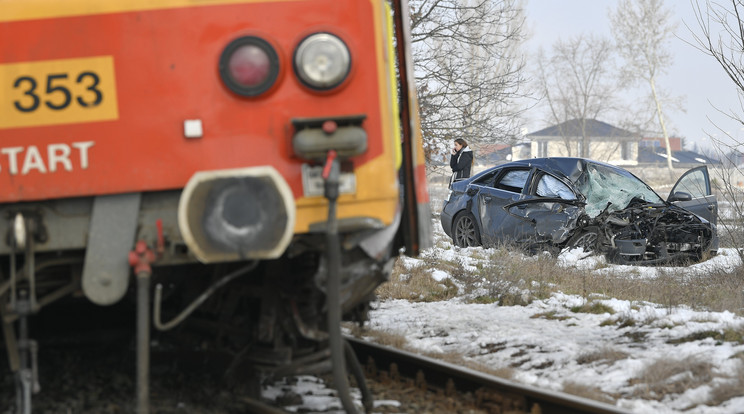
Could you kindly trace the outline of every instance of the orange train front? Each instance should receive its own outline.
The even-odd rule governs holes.
[[[430,223],[412,79],[405,32],[393,19],[405,19],[406,2],[313,0],[298,1],[208,0],[117,1],[75,0],[7,0],[0,4],[0,205],[1,265],[0,294],[7,304],[4,320],[7,326],[82,293],[95,306],[118,304],[133,294],[131,275],[143,272],[172,286],[171,296],[192,300],[194,290],[207,289],[216,277],[252,263],[230,291],[230,308],[216,302],[197,310],[248,332],[234,347],[256,342],[262,356],[254,365],[274,368],[323,349],[328,322],[323,315],[330,228],[338,233],[340,250],[340,306],[343,314],[362,316],[373,290],[388,277],[392,258],[404,244],[412,254],[429,244]],[[22,372],[25,348],[8,347],[12,371]],[[328,197],[328,183],[339,193],[337,200]],[[13,329],[5,329],[7,345],[14,342]],[[236,309],[251,309],[250,315],[234,316]],[[169,302],[159,304],[167,315]]]

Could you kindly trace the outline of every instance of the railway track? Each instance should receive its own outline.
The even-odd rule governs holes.
[[[391,407],[375,406],[374,413],[499,413],[503,414],[600,413],[628,413],[616,407],[570,395],[518,384],[473,370],[396,349],[346,337],[363,368],[373,398],[379,402],[395,401],[397,405]],[[122,330],[119,334],[69,335],[63,340],[42,342],[45,348],[41,356],[42,392],[34,397],[34,412],[66,412],[78,414],[112,414],[135,411],[132,405],[134,356],[128,331]],[[223,376],[232,356],[188,347],[176,350],[168,347],[153,355],[151,408],[153,413],[176,414],[187,408],[205,414],[223,414],[227,412],[243,412],[276,414],[289,412],[290,407],[277,401],[250,399],[238,383],[226,388]],[[7,374],[0,378],[0,412],[14,412],[15,395],[12,378],[3,360],[0,371]],[[332,383],[322,394],[333,394]],[[321,376],[318,383],[328,383],[330,378]],[[330,404],[323,412],[328,412],[334,404]]]
[[[504,379],[415,354],[347,337],[360,363],[366,366],[368,376],[373,378],[388,377],[421,388],[425,388],[449,395],[473,395],[476,408],[491,413],[590,414],[620,414],[629,412],[610,405],[567,394],[539,389],[535,387],[514,383]]]

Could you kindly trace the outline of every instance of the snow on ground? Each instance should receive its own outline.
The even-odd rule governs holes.
[[[505,306],[467,303],[463,296],[440,302],[411,302],[404,300],[390,300],[374,303],[368,327],[405,336],[409,349],[423,353],[455,353],[491,369],[512,368],[514,381],[560,392],[567,385],[577,384],[619,397],[616,406],[635,413],[662,413],[718,414],[744,413],[744,397],[735,397],[717,406],[708,406],[715,388],[726,383],[735,384],[743,362],[744,345],[707,338],[674,342],[703,331],[744,330],[744,319],[730,312],[702,312],[679,305],[671,308],[658,304],[609,299],[599,301],[613,310],[612,314],[574,313],[570,308],[586,304],[583,297],[557,293],[544,300],[537,300],[526,306]],[[587,255],[581,250],[564,251],[558,258],[558,266],[588,269],[599,274],[606,272],[626,275],[631,279],[653,279],[664,274],[687,275],[706,275],[713,271],[729,271],[743,264],[736,250],[723,248],[714,258],[684,268],[627,266],[609,264],[601,257]],[[676,393],[668,393],[659,401],[638,395],[652,391],[645,380],[639,380],[649,367],[664,361],[690,366],[711,364],[710,378],[679,378],[690,373],[683,373],[674,378],[678,384],[688,384]],[[274,396],[278,387],[312,395],[302,403],[284,409],[314,412],[340,412],[340,403],[332,390],[310,378],[299,378],[297,385],[276,385],[265,390],[264,394]],[[434,218],[435,244],[445,248],[431,248],[422,254],[445,260],[460,260],[466,271],[475,271],[478,263],[485,255],[482,248],[453,248]],[[440,282],[451,277],[445,270],[431,269],[432,278]],[[403,264],[409,268],[420,265],[422,260],[403,257]],[[353,396],[359,406],[360,394],[354,388]],[[396,405],[396,401],[380,401],[381,405]],[[318,388],[314,395],[307,388]]]
[[[336,390],[328,387],[326,383],[314,376],[304,375],[279,381],[263,389],[262,396],[265,400],[284,402],[282,409],[289,412],[336,414],[344,414],[341,401],[337,396]],[[385,406],[395,408],[400,406],[399,401],[375,399],[372,410]],[[360,412],[364,411],[362,407],[362,396],[360,390],[352,387],[350,391],[351,397]]]
[[[661,359],[692,360],[702,359],[715,365],[714,373],[722,377],[714,381],[725,381],[724,377],[733,374],[741,360],[731,358],[738,352],[744,352],[744,345],[719,344],[711,338],[674,345],[666,343],[671,339],[682,338],[694,332],[724,328],[741,328],[744,321],[730,313],[696,312],[682,308],[670,311],[658,306],[648,305],[633,309],[628,301],[609,300],[602,301],[624,317],[639,321],[643,325],[620,328],[616,325],[599,326],[613,316],[571,312],[568,308],[583,304],[582,297],[558,294],[547,300],[534,302],[527,306],[506,306],[446,302],[413,303],[403,300],[392,300],[379,303],[371,315],[371,328],[405,335],[409,346],[422,352],[446,353],[450,352],[465,355],[468,359],[493,369],[509,367],[516,363],[514,380],[543,388],[560,391],[567,381],[598,388],[609,394],[631,395],[637,388],[628,384],[649,365]],[[674,413],[693,407],[688,413],[744,413],[744,397],[731,400],[719,407],[698,406],[708,400],[709,385],[704,385],[660,402],[627,397],[620,400],[618,406],[640,413]],[[625,359],[580,364],[576,361],[594,352],[602,352],[608,349],[629,354]],[[643,342],[635,342],[633,332],[644,332]],[[555,312],[551,319],[532,316]]]
[[[583,297],[557,293],[545,300],[537,300],[526,306],[505,306],[467,303],[459,298],[443,302],[414,303],[404,300],[389,300],[376,303],[370,315],[372,329],[399,334],[405,337],[409,347],[423,353],[456,353],[491,369],[512,368],[515,381],[560,392],[568,382],[594,388],[609,395],[620,395],[617,406],[638,413],[744,413],[744,397],[738,397],[716,406],[706,406],[716,385],[736,382],[737,371],[743,361],[744,345],[707,338],[675,342],[692,334],[707,331],[744,330],[744,319],[730,312],[700,312],[681,306],[670,308],[658,304],[609,299],[599,301],[614,310],[613,314],[573,313],[570,308],[586,304]],[[742,264],[735,249],[721,249],[720,253],[708,261],[683,268],[623,266],[607,264],[602,258],[587,255],[581,250],[562,252],[558,261],[560,266],[626,274],[633,278],[654,278],[661,272],[692,275],[709,273],[712,269],[729,270]],[[645,391],[646,383],[638,380],[646,368],[661,361],[678,362],[685,366],[693,366],[697,363],[712,365],[710,379],[696,382],[693,377],[679,394],[668,394],[660,401],[637,396]],[[461,257],[467,270],[475,259],[469,257],[481,248],[455,249],[434,248],[424,254],[444,258]],[[440,282],[448,277],[446,271],[434,270],[432,276]],[[621,356],[590,361],[591,356],[604,354]],[[435,221],[436,237],[442,237],[441,228]],[[416,259],[405,259],[407,266],[416,265]]]
[[[671,273],[690,276],[707,274],[716,271],[730,272],[741,265],[741,259],[735,248],[721,248],[717,255],[706,261],[690,265],[686,267],[644,266],[618,265],[608,264],[603,256],[587,255],[581,248],[562,252],[558,258],[558,265],[564,267],[573,267],[581,269],[594,269],[595,273],[624,274],[634,278],[647,279],[652,279],[661,274],[667,274]]]
[[[735,383],[737,372],[743,362],[744,345],[707,338],[677,342],[673,341],[704,331],[744,330],[744,319],[730,312],[709,312],[695,311],[683,306],[670,308],[657,304],[608,299],[599,301],[613,310],[612,314],[574,313],[570,308],[583,305],[586,301],[579,296],[556,293],[548,299],[535,301],[526,306],[500,306],[496,304],[471,304],[459,297],[446,301],[428,303],[391,300],[374,303],[368,327],[405,336],[410,349],[423,353],[453,353],[491,369],[512,368],[514,381],[546,389],[562,391],[565,385],[579,384],[612,395],[620,395],[616,406],[635,413],[679,413],[704,414],[744,413],[744,397],[736,397],[716,406],[707,406],[714,388],[720,384]],[[597,257],[585,255],[581,250],[563,252],[558,259],[559,266],[574,266],[599,272],[627,273],[629,277],[650,279],[662,272],[691,275],[708,273],[713,269],[729,269],[742,264],[735,249],[722,249],[717,256],[705,262],[684,268],[644,267],[612,265]],[[645,391],[646,383],[638,380],[646,368],[661,361],[670,361],[687,366],[711,364],[711,377],[697,382],[691,379],[688,386],[676,394],[668,394],[659,401],[638,396]],[[284,409],[314,412],[342,412],[334,391],[310,377],[299,377],[294,385],[276,385],[265,390],[264,396],[272,399],[288,390],[304,396],[302,402]],[[483,253],[481,248],[433,248],[423,254],[451,260],[459,256],[466,269],[472,269]],[[432,277],[439,282],[451,276],[441,269],[432,269]],[[420,265],[420,259],[403,258],[406,267]],[[440,227],[435,223],[435,238],[444,237]],[[378,405],[396,406],[396,401],[378,401]],[[360,404],[360,393],[354,388],[352,397]],[[620,355],[613,357],[601,357],[592,361],[591,355]]]

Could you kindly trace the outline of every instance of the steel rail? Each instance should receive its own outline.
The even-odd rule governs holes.
[[[408,352],[364,341],[347,336],[345,337],[357,355],[357,359],[363,363],[372,359],[377,367],[386,367],[395,364],[400,375],[414,380],[423,373],[427,384],[443,390],[450,388],[452,383],[458,392],[478,392],[489,391],[524,398],[527,412],[539,412],[543,414],[629,414],[630,412],[614,406],[585,398],[563,393],[541,389],[531,386],[512,382],[505,379]],[[534,411],[535,406],[539,407],[539,411]]]

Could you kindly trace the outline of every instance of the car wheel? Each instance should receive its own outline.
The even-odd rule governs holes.
[[[567,246],[572,249],[575,248],[581,248],[587,253],[591,252],[595,252],[597,249],[598,233],[597,229],[589,227],[580,231],[572,237],[569,241]]]
[[[480,238],[480,233],[476,222],[472,214],[468,213],[462,213],[456,217],[454,226],[453,237],[454,244],[460,247],[472,247],[481,245]]]

